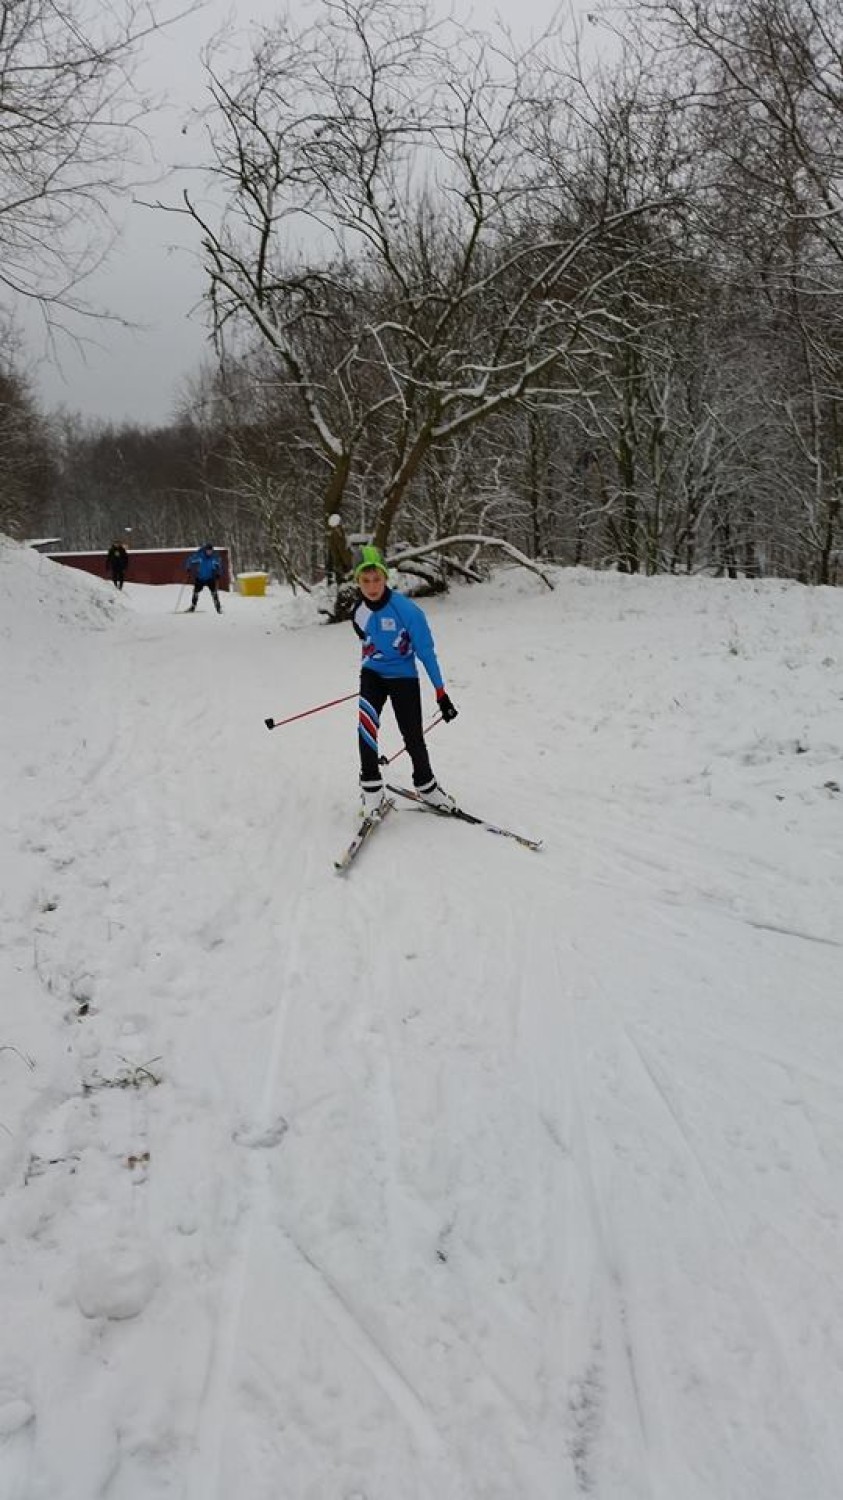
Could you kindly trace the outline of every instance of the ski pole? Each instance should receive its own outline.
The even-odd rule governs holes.
[[[180,608],[182,598],[186,584],[182,583],[175,608],[173,612],[178,613]]]
[[[389,757],[381,755],[378,762],[381,765],[389,765],[401,755],[406,752],[406,746],[403,747]],[[439,712],[422,731],[425,736],[442,720],[442,716]]]
[[[289,723],[358,697],[359,689],[352,693],[344,696],[318,705],[314,707],[279,720],[269,717],[264,720],[266,727],[270,730],[277,728]]]

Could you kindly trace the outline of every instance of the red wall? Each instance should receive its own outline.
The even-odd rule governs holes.
[[[186,559],[196,551],[195,547],[187,548],[129,550],[129,567],[126,577],[126,582],[148,584],[182,584],[190,581],[190,576],[185,568]],[[111,581],[106,562],[106,551],[100,552],[49,552],[45,555],[61,564],[81,570]],[[230,590],[230,561],[228,548],[215,548],[223,569],[217,587]]]

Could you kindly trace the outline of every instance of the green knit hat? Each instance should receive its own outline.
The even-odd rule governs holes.
[[[371,545],[364,545],[361,550],[361,559],[354,570],[354,578],[358,579],[360,574],[365,570],[375,568],[382,572],[384,577],[388,577],[388,569],[378,548]]]

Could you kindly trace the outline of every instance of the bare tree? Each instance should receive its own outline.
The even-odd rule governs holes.
[[[218,339],[223,349],[257,337],[273,355],[276,380],[297,402],[301,425],[323,468],[322,507],[326,532],[340,570],[351,562],[343,509],[363,467],[376,491],[372,529],[377,544],[386,547],[400,509],[423,480],[427,458],[551,381],[573,398],[578,388],[575,363],[598,328],[603,287],[619,266],[597,266],[593,248],[648,206],[594,206],[586,216],[564,191],[562,177],[540,202],[535,179],[547,169],[527,155],[537,142],[536,117],[568,108],[531,57],[447,23],[433,22],[424,6],[384,0],[337,0],[301,29],[288,20],[261,34],[245,68],[224,79],[220,58],[211,69],[213,174],[226,206],[217,221],[190,199],[186,206],[200,227]],[[309,246],[296,257],[294,246],[306,226]]]
[[[78,288],[102,258],[110,228],[110,207],[115,193],[125,185],[127,162],[133,154],[132,140],[150,103],[134,87],[131,66],[142,40],[193,8],[190,2],[167,22],[144,0],[0,0],[0,285],[10,297],[34,299],[53,320],[62,308],[79,308]]]
[[[836,0],[658,0],[640,5],[639,14],[656,25],[662,45],[670,49],[675,95],[695,117],[698,139],[708,165],[707,204],[715,263],[725,277],[751,286],[769,324],[763,339],[766,380],[763,392],[778,458],[782,459],[780,433],[791,439],[786,472],[799,513],[795,520],[799,575],[820,582],[830,582],[839,537],[843,484],[843,14]]]
[[[52,471],[52,458],[47,430],[39,414],[27,383],[9,356],[0,356],[0,531],[13,535],[33,534],[43,523]]]
[[[728,161],[734,169],[732,183],[741,183],[743,195],[734,194],[737,214],[753,209],[759,193],[765,193],[769,206],[782,205],[793,220],[808,221],[836,260],[843,261],[843,93],[839,84],[843,67],[843,17],[838,0],[638,0],[637,12],[657,27],[662,46],[669,48],[674,74],[674,96],[695,109],[719,163]],[[748,204],[745,194],[750,181],[755,190]]]

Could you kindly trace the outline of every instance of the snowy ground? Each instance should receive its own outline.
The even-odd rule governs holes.
[[[0,1490],[2,1500],[710,1500],[839,1500],[843,1492],[843,791],[843,590],[559,572],[555,593],[519,572],[428,607],[458,720],[430,737],[436,772],[467,807],[547,841],[542,854],[408,808],[392,816],[345,879],[331,869],[353,828],[356,799],[354,703],[269,734],[262,723],[355,688],[357,646],[350,629],[319,625],[306,598],[228,599],[224,614],[176,615],[177,590],[106,585],[5,544],[0,549]]]

